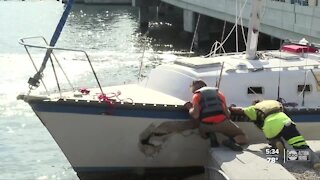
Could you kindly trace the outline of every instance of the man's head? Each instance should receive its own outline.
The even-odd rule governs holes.
[[[202,80],[196,80],[192,81],[192,82],[190,86],[192,93],[193,93],[199,89],[203,87],[205,87],[208,85]]]
[[[256,99],[252,101],[252,105],[254,105],[262,101],[263,100],[257,99]]]

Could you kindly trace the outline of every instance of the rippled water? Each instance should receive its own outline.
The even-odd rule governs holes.
[[[23,37],[43,35],[49,41],[64,9],[64,5],[56,1],[0,1],[0,100],[0,179],[78,179],[70,165],[61,151],[50,135],[26,103],[16,100],[16,96],[22,92],[27,92],[27,81],[35,72],[23,47],[17,43],[18,39]],[[58,42],[57,46],[87,50],[103,86],[133,82],[137,82],[137,75],[143,50],[145,49],[143,74],[147,74],[151,68],[166,61],[172,61],[175,57],[170,50],[175,47],[157,38],[149,38],[145,41],[139,32],[138,14],[137,10],[131,7],[123,6],[83,5],[76,4],[69,18]],[[79,55],[66,52],[57,52],[58,56],[63,56],[62,65],[75,86],[95,86],[94,81],[90,73],[87,61],[77,60]],[[164,28],[168,31],[173,26],[167,22],[152,22],[151,27]],[[44,56],[43,52],[35,51],[35,61],[39,64]],[[49,80],[53,79],[53,75],[46,71],[44,79]],[[55,84],[47,84],[49,90],[54,90]],[[163,39],[168,39],[170,35],[166,34]]]

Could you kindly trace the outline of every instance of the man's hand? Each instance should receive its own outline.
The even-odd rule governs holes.
[[[186,102],[184,105],[185,108],[189,110],[193,107],[192,103],[190,102]]]
[[[228,108],[230,112],[230,113],[239,114],[241,115],[245,113],[244,112],[243,108],[234,106],[235,105],[230,105],[232,106],[228,106],[230,107]]]
[[[193,119],[198,119],[200,115],[200,108],[198,104],[193,104],[190,102],[186,102],[184,105],[185,108],[189,110],[189,113]]]

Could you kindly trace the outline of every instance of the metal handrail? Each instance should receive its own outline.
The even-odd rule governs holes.
[[[94,75],[101,92],[101,94],[104,94],[99,80],[93,67],[90,59],[89,56],[86,51],[82,50],[66,48],[55,47],[49,46],[46,40],[43,36],[35,36],[31,37],[28,37],[19,39],[18,43],[24,46],[37,72],[38,72],[38,70],[34,63],[29,51],[27,47],[42,49],[51,50],[69,51],[74,52],[79,52],[84,54],[91,68],[92,72]],[[38,39],[36,38],[41,38],[47,45],[45,46],[37,45],[29,43],[24,42],[25,40],[34,39]],[[58,61],[58,60],[54,54],[55,53],[52,53],[58,64],[60,68],[63,72],[74,91],[74,89],[66,74]],[[59,83],[57,77],[56,76],[56,80],[59,85]],[[61,91],[59,87],[60,97],[61,95]],[[42,80],[41,78],[42,83],[44,84]],[[48,92],[46,88],[47,94]],[[52,62],[51,62],[52,64],[54,63]]]
[[[36,71],[37,73],[38,71],[38,69],[32,58],[32,57],[26,45],[24,45],[24,47],[33,65]],[[48,95],[50,95],[48,90],[43,80],[41,78],[41,81],[44,87],[47,94]],[[20,40],[23,44],[25,39],[26,40],[28,38],[24,39],[20,39]],[[43,37],[42,37],[43,39],[45,38]],[[37,38],[39,37],[34,37]],[[31,91],[31,88],[30,89]]]
[[[36,48],[42,49],[46,49],[59,50],[68,51],[81,52],[85,54],[88,60],[89,60],[89,57],[87,53],[85,52],[87,51],[75,49],[65,48],[56,47],[48,46],[43,46],[31,44],[23,42],[23,40],[35,38],[40,38],[40,37],[45,39],[44,37],[40,36],[35,36],[33,37],[22,38],[18,41],[19,43],[20,44],[24,46]]]

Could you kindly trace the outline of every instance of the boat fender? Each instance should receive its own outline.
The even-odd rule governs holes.
[[[80,88],[79,91],[80,92],[84,95],[88,95],[90,92],[91,91],[86,88]]]

